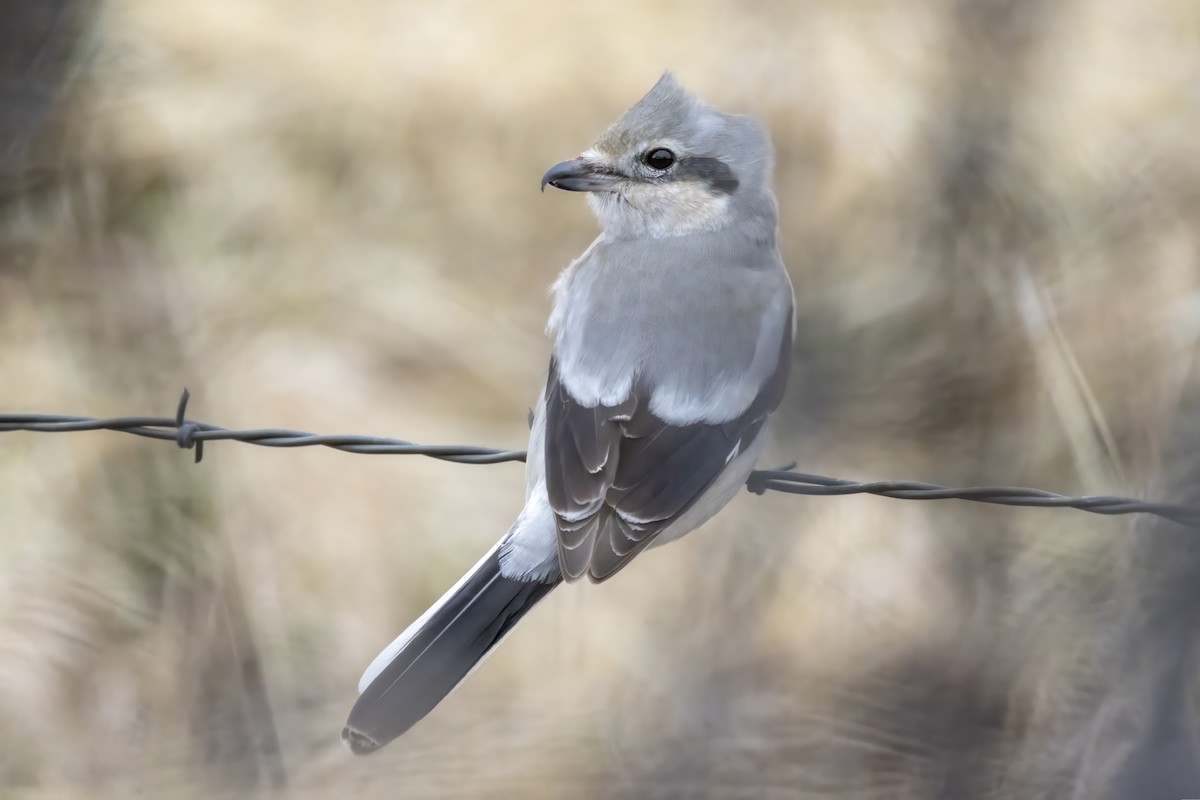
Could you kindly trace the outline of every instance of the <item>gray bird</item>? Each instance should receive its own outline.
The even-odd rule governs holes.
[[[439,703],[537,602],[563,581],[608,580],[644,549],[681,537],[715,515],[744,485],[764,445],[764,425],[781,400],[789,374],[794,294],[777,247],[777,208],[770,184],[772,152],[768,136],[753,119],[720,113],[688,94],[668,72],[586,152],[545,172],[541,185],[585,193],[604,231],[557,279],[548,329],[555,341],[547,382],[535,410],[528,450],[526,505],[507,533],[465,576],[375,659],[360,680],[360,696],[341,735],[355,753],[371,753],[409,729]]]

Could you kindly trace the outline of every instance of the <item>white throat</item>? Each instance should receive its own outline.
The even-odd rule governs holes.
[[[731,223],[731,198],[727,195],[716,193],[701,184],[689,182],[650,185],[635,183],[624,184],[621,193],[593,193],[588,196],[589,204],[605,232],[613,237],[622,239],[643,237],[660,238],[720,229]]]

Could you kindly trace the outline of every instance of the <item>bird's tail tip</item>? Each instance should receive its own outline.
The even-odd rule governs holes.
[[[341,739],[354,754],[364,755],[380,749],[423,718],[466,677],[521,618],[558,583],[558,579],[534,582],[502,575],[497,545],[467,574],[380,655],[364,675],[362,691],[342,731]]]
[[[366,755],[376,751],[383,745],[370,736],[348,725],[341,730],[341,741],[356,755]]]

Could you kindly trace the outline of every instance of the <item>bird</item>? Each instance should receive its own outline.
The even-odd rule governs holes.
[[[777,206],[772,187],[773,149],[765,129],[751,117],[719,112],[682,87],[670,71],[578,157],[549,168],[540,185],[585,194],[602,232],[557,278],[547,332],[554,341],[546,382],[533,412],[526,467],[526,501],[514,523],[481,560],[369,664],[341,737],[356,755],[377,751],[429,714],[533,608],[562,582],[609,580],[643,550],[675,540],[706,522],[731,500],[748,479],[763,448],[767,422],[782,400],[789,377],[794,326],[794,292],[779,251]]]

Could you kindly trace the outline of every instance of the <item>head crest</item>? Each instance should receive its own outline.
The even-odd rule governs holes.
[[[626,121],[632,123],[645,119],[680,118],[686,115],[700,103],[696,98],[681,86],[672,72],[666,70],[655,84],[624,116]]]

